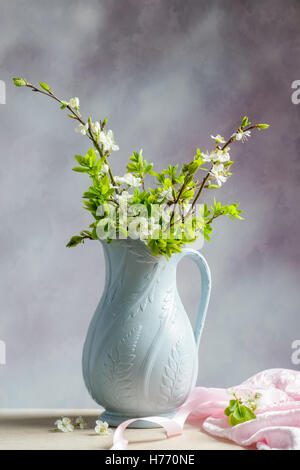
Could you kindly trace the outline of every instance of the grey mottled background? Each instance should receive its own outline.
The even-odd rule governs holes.
[[[83,112],[99,118],[108,117],[121,151],[115,154],[114,170],[121,174],[131,150],[143,147],[145,156],[161,168],[174,161],[182,162],[192,157],[197,146],[205,149],[211,145],[210,133],[219,132],[228,136],[246,112],[253,121],[272,123],[269,131],[253,137],[247,145],[238,144],[231,150],[235,159],[234,178],[217,194],[222,202],[240,202],[246,217],[244,222],[216,221],[212,242],[203,249],[213,274],[213,293],[200,350],[199,384],[215,386],[230,386],[264,368],[277,367],[298,368],[291,363],[291,342],[300,337],[299,300],[299,247],[300,107],[291,103],[291,82],[300,78],[300,2],[296,1],[108,0],[69,1],[0,0],[0,78],[7,83],[7,105],[0,105],[0,149],[1,153],[0,192],[1,230],[0,235],[1,283],[0,338],[7,344],[7,366],[0,366],[0,407],[94,407],[84,386],[81,373],[81,351],[87,328],[102,291],[104,279],[103,254],[96,241],[72,250],[64,248],[68,238],[89,223],[89,216],[81,207],[81,195],[87,183],[86,177],[71,172],[74,153],[84,152],[88,145],[87,140],[73,132],[73,125],[53,103],[24,89],[14,89],[10,77],[23,75],[33,82],[44,80],[51,84],[61,97],[80,96]],[[199,298],[199,280],[195,267],[183,261],[179,275],[180,290],[192,318]]]

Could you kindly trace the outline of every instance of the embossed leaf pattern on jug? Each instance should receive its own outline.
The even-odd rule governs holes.
[[[183,337],[180,337],[176,344],[172,347],[167,364],[164,369],[164,373],[162,378],[161,391],[162,400],[165,404],[171,402],[173,406],[180,406],[187,396],[187,388],[192,379],[192,359],[189,355],[185,353],[182,345],[183,341]]]
[[[133,379],[133,374],[132,376],[136,354],[136,349],[142,330],[142,326],[138,324],[138,326],[130,330],[117,344],[113,346],[109,352],[107,352],[106,359],[104,363],[106,380],[110,383],[111,389],[116,402],[121,398],[130,400],[134,400],[135,385]]]

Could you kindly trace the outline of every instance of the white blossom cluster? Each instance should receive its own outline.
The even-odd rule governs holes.
[[[99,122],[95,121],[90,127],[93,134],[97,139],[98,142],[102,145],[104,152],[118,151],[119,147],[114,141],[113,131],[111,130],[106,131],[102,130]],[[85,135],[88,133],[89,128],[89,124],[88,123],[84,124],[81,124],[74,130],[78,133]]]
[[[230,161],[229,147],[225,147],[224,149],[220,148],[218,144],[225,143],[225,139],[220,135],[218,134],[215,136],[211,135],[211,137],[216,143],[216,148],[209,153],[202,153],[201,158],[206,162],[212,163],[212,167],[210,171],[210,174],[215,182],[220,188],[227,180],[229,175],[226,169],[224,164]],[[251,131],[247,130],[247,131],[240,130],[231,136],[232,140],[244,142],[251,136]]]
[[[71,419],[67,417],[62,417],[55,422],[55,430],[61,432],[65,433],[72,432],[76,429],[85,429],[88,427],[87,423],[82,416],[75,417],[74,424],[73,424]],[[108,423],[97,419],[95,429],[95,433],[99,435],[109,435],[110,431]]]

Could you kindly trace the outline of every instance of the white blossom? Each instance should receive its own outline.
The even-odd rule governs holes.
[[[225,143],[225,139],[220,135],[219,134],[215,136],[211,135],[211,138],[217,142],[215,143]]]
[[[148,221],[146,217],[138,217],[138,221],[135,217],[131,217],[128,221],[128,232],[130,237],[134,239],[146,240],[149,236],[148,225]]]
[[[223,151],[222,149],[215,151],[212,155],[212,160],[215,162],[219,161],[219,162],[223,163],[229,161],[230,159],[229,150],[230,150],[229,148],[225,148]]]
[[[203,153],[202,152],[201,157],[205,162],[209,162],[212,161],[212,155],[214,152],[209,153],[207,152],[208,153]]]
[[[151,216],[149,219],[149,234],[152,239],[152,236],[160,230],[159,220],[157,220],[157,218]]]
[[[234,136],[236,140],[239,141],[245,142],[251,136],[251,132],[250,130],[244,131],[240,130],[232,135],[233,138]]]
[[[70,106],[75,109],[78,109],[80,105],[80,101],[78,97],[73,97],[75,98],[70,98],[69,103],[68,102],[69,106]]]
[[[57,430],[65,433],[68,432],[72,432],[74,431],[74,427],[72,423],[71,422],[70,418],[64,417],[63,417],[55,422],[56,428]]]
[[[169,201],[173,201],[174,199],[173,194],[172,187],[170,187],[166,190],[163,190],[158,194],[157,199],[159,202],[165,200],[163,199],[167,199]]]
[[[109,166],[108,165],[104,163],[105,164],[102,164],[100,172],[100,174],[104,174],[108,173],[109,169]]]
[[[223,163],[229,161],[230,159],[230,157],[229,152],[230,148],[225,148],[224,150],[220,149],[214,150],[212,152],[208,153],[203,153],[201,156],[202,159],[207,162],[219,162]]]
[[[97,420],[96,423],[95,432],[100,435],[108,435],[110,432],[108,428],[109,428],[109,426],[107,422],[104,422],[100,420]]]
[[[136,187],[140,186],[142,183],[141,179],[137,177],[130,173],[126,173],[123,177],[117,176],[115,177],[115,181],[118,183],[123,184],[127,184],[131,186]]]
[[[94,135],[96,135],[100,132],[101,126],[99,122],[97,121],[93,122],[95,123],[91,123],[91,130]]]
[[[128,191],[124,191],[120,194],[116,194],[115,197],[115,198],[119,204],[121,208],[127,207],[125,206],[132,200],[133,196],[134,195],[129,194]]]
[[[87,428],[87,424],[83,417],[81,416],[79,416],[75,418],[75,426],[80,429],[85,429]]]
[[[108,152],[112,151],[110,150],[117,151],[119,150],[119,146],[115,144],[112,130],[110,130],[106,132],[105,131],[101,131],[100,134],[99,139],[101,143],[103,146],[104,151],[110,151]]]
[[[211,175],[213,176],[217,183],[220,188],[227,180],[227,176],[225,174],[224,165],[221,163],[214,165],[210,172]]]
[[[88,130],[88,124],[82,125],[84,124],[79,124],[79,125],[76,129],[75,127],[75,132],[79,133],[83,135],[86,135]]]

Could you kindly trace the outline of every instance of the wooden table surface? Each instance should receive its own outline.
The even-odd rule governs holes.
[[[21,450],[25,449],[44,450],[98,450],[109,449],[112,444],[113,427],[109,436],[100,436],[94,433],[95,422],[99,414],[96,410],[79,410],[45,409],[41,410],[35,409],[1,409],[0,414],[0,450]],[[189,424],[185,424],[183,435],[167,439],[165,432],[162,428],[148,429],[127,429],[124,436],[129,440],[128,450],[189,450],[237,450],[242,448],[227,441],[220,440],[206,434]],[[53,432],[55,420],[62,416],[73,418],[80,415],[84,417],[88,424],[88,429],[75,431],[69,433]]]

